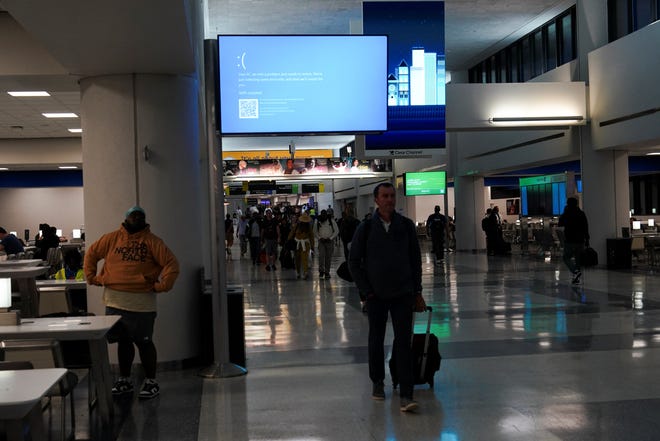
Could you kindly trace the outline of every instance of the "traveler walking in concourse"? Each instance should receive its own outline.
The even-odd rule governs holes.
[[[239,239],[240,249],[240,256],[244,257],[247,252],[248,246],[248,239],[247,234],[248,220],[245,215],[241,214],[237,229],[236,234]]]
[[[295,254],[295,259],[294,257],[297,278],[309,279],[309,269],[310,254],[314,248],[314,237],[312,225],[312,217],[307,213],[303,213],[299,218],[289,235],[289,239],[295,239],[296,243]]]
[[[586,215],[578,206],[578,200],[573,197],[567,198],[567,203],[561,216],[559,217],[558,226],[564,228],[564,240],[563,261],[571,272],[573,284],[579,284],[582,273],[581,270],[581,256],[585,246],[589,246],[589,240],[588,223]]]
[[[156,294],[168,291],[173,287],[179,273],[179,265],[177,259],[161,238],[151,233],[144,211],[141,207],[135,206],[126,211],[125,220],[118,230],[105,234],[87,249],[84,259],[84,273],[89,284],[104,287],[103,296],[107,315],[120,315],[120,319],[107,334],[107,338],[110,343],[119,343],[117,348],[120,376],[112,389],[113,396],[132,393],[134,388],[130,376],[135,353],[134,344],[138,348],[146,379],[139,394],[139,399],[150,399],[159,395],[160,388],[156,380],[157,357],[156,348],[152,340],[154,323],[156,316]],[[98,262],[105,261],[98,275]]]
[[[259,217],[259,212],[255,211],[252,215],[247,227],[247,233],[249,241],[250,249],[250,256],[252,260],[253,265],[260,265],[259,256],[261,248],[261,223]]]
[[[265,218],[262,223],[261,228],[262,241],[267,257],[266,271],[273,271],[277,269],[275,263],[278,253],[278,245],[280,232],[279,227],[279,221],[273,217],[273,213],[271,209],[266,209],[265,214]]]
[[[432,241],[432,248],[436,259],[436,263],[441,263],[444,259],[444,254],[445,236],[447,233],[447,219],[444,215],[440,213],[440,208],[437,204],[434,208],[434,213],[428,217],[426,224],[427,235],[431,237]]]
[[[385,357],[384,344],[388,315],[391,315],[394,334],[393,350],[397,353],[397,369],[400,385],[400,410],[404,412],[414,411],[419,406],[413,399],[413,363],[411,349],[411,337],[413,325],[413,311],[423,311],[426,306],[423,299],[421,281],[422,271],[420,247],[413,221],[395,212],[396,197],[393,184],[385,182],[377,185],[374,190],[375,203],[378,207],[371,220],[365,221],[358,227],[350,249],[349,268],[362,298],[366,299],[369,325],[368,348],[369,374],[372,384],[372,398],[376,400],[384,400]]]
[[[347,206],[344,213],[340,227],[340,238],[342,242],[344,251],[344,257],[346,261],[348,261],[349,253],[349,245],[353,238],[355,232],[360,222],[354,215],[353,209],[351,206]]]
[[[227,212],[226,217],[224,224],[225,232],[226,256],[227,260],[231,260],[231,247],[233,246],[234,238],[234,226],[233,221],[230,214]]]
[[[325,209],[321,211],[316,223],[316,233],[318,240],[319,279],[330,279],[330,273],[329,272],[334,249],[334,241],[339,233],[339,229],[333,218],[328,213]]]

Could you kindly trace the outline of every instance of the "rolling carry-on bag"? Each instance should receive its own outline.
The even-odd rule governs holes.
[[[436,336],[431,333],[432,307],[427,306],[428,320],[425,334],[417,334],[413,333],[411,342],[412,348],[414,384],[428,384],[431,389],[434,385],[434,378],[435,372],[439,370],[441,362],[441,356],[439,350],[439,342]],[[389,363],[390,372],[394,388],[398,386],[399,382],[396,367],[396,353],[393,346],[392,354]]]

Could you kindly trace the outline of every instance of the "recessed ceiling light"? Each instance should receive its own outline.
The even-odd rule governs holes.
[[[645,154],[648,156],[656,155],[660,155],[660,152],[651,152],[649,153]]]
[[[49,92],[43,91],[8,91],[7,93],[12,96],[17,97],[43,97],[50,96]]]
[[[71,128],[67,130],[70,132],[73,133],[82,133],[82,129],[80,128]]]
[[[62,169],[76,169],[79,167],[75,166],[60,166],[57,168]]]
[[[0,171],[8,171],[9,169],[5,167],[0,167]]]
[[[78,116],[77,114],[73,113],[43,113],[41,114],[47,118],[77,118]]]

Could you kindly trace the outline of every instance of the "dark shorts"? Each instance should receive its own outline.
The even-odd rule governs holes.
[[[136,312],[123,310],[110,307],[106,307],[106,315],[118,315],[122,317],[109,331],[106,336],[109,343],[115,343],[121,341],[130,341],[134,343],[138,343],[142,341],[152,340],[154,324],[157,312]]]

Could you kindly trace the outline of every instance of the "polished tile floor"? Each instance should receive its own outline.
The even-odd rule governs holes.
[[[242,284],[245,294],[245,327],[248,375],[224,379],[201,379],[195,369],[165,370],[159,374],[162,396],[143,404],[131,399],[118,403],[115,430],[103,432],[104,438],[126,440],[428,440],[455,441],[470,440],[659,440],[660,432],[660,275],[645,268],[610,272],[603,266],[585,271],[582,285],[572,287],[569,274],[558,258],[547,261],[533,254],[491,258],[482,253],[450,253],[443,265],[434,265],[424,242],[424,295],[433,309],[433,332],[438,336],[443,360],[433,389],[419,385],[414,392],[421,409],[415,414],[402,414],[389,385],[385,402],[372,401],[366,361],[367,324],[354,286],[335,277],[329,280],[297,280],[293,270],[267,272],[263,266],[253,266],[248,258],[238,259],[238,248],[227,266],[229,283]],[[425,317],[419,315],[415,329],[422,331]],[[342,261],[337,247],[334,268]]]

